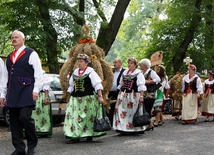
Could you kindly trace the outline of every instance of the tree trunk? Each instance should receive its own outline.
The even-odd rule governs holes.
[[[114,41],[119,30],[121,24],[124,18],[124,15],[128,6],[130,2],[130,0],[118,0],[118,2],[116,6],[113,14],[111,19],[109,23],[106,22],[108,21],[103,21],[100,28],[98,37],[96,43],[99,46],[105,51],[105,55],[107,55]]]
[[[204,42],[205,47],[205,51],[207,54],[212,56],[212,60],[214,59],[213,52],[213,44],[214,46],[213,40],[214,35],[213,18],[213,8],[212,3],[213,5],[213,0],[211,0],[206,3],[208,3],[205,7],[206,13],[205,11],[206,15],[205,18],[206,22],[206,26],[205,30],[207,31],[204,32],[205,36],[205,44]],[[210,63],[211,64],[206,63],[207,66],[203,66],[205,70],[208,66],[212,66],[213,69],[214,66],[212,61],[208,63]]]
[[[85,0],[80,0],[79,7],[79,11],[83,13],[85,12]],[[84,18],[81,19],[80,17],[79,21],[76,22],[80,25],[84,25],[85,23],[85,22]]]
[[[190,25],[189,30],[188,30],[186,35],[184,39],[180,45],[178,49],[173,58],[173,63],[174,73],[175,73],[179,70],[183,63],[183,59],[185,58],[185,55],[187,51],[187,49],[189,45],[192,41],[194,36],[194,34],[201,20],[200,12],[200,8],[202,1],[203,0],[196,0],[195,5],[196,10],[194,14],[193,15]]]
[[[49,72],[52,73],[59,73],[58,56],[57,47],[56,49],[57,41],[57,35],[56,31],[52,25],[52,24],[49,12],[49,7],[46,2],[46,1],[41,0],[37,0],[37,5],[38,5],[41,18],[41,20],[44,30],[46,33],[46,38],[45,42],[46,44],[47,60],[47,64],[49,68]]]

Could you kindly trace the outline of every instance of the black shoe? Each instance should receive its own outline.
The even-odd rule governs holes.
[[[71,139],[65,143],[69,144],[78,143],[80,140],[81,139]]]
[[[19,151],[15,150],[11,155],[26,155],[26,152],[24,151]]]
[[[35,154],[35,148],[28,148],[27,153],[27,155],[31,155]]]
[[[147,127],[145,131],[147,131],[154,130],[154,126],[150,127]]]
[[[93,141],[93,137],[87,137],[86,142],[92,142]]]

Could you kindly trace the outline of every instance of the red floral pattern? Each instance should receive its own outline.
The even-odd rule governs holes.
[[[133,107],[133,102],[129,102],[127,105],[127,108],[132,109]]]
[[[121,114],[120,112],[120,117],[123,118],[125,118],[127,116],[127,112],[123,111],[122,112]]]
[[[126,128],[128,129],[132,129],[133,128],[133,124],[129,122],[130,123],[126,124]]]
[[[120,123],[120,121],[118,120],[115,121],[115,126],[119,125]]]

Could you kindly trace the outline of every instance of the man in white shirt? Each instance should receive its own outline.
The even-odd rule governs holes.
[[[116,57],[113,61],[114,67],[113,71],[114,73],[114,79],[112,89],[109,93],[108,98],[112,100],[116,100],[118,95],[118,92],[117,87],[119,84],[119,83],[121,76],[125,69],[123,68],[122,67],[122,63],[121,59],[117,58]],[[115,103],[112,103],[110,106],[110,110],[108,116],[111,123],[112,125],[113,120],[113,116],[115,107]]]
[[[9,109],[10,121],[10,126],[12,137],[12,142],[16,150],[11,155],[16,155],[20,154],[25,155],[26,153],[25,148],[26,146],[23,140],[24,139],[23,134],[23,130],[25,131],[25,135],[27,140],[27,147],[28,145],[27,155],[34,154],[35,150],[34,150],[37,145],[38,140],[36,135],[34,122],[31,117],[32,111],[35,107],[35,102],[38,98],[38,94],[43,84],[43,73],[40,60],[38,54],[32,48],[28,48],[24,45],[25,41],[25,35],[20,31],[15,30],[12,34],[12,46],[14,47],[14,51],[9,54],[6,61],[6,66],[4,72],[4,82],[0,86],[1,95],[0,102],[0,106],[5,106]],[[4,98],[6,100],[4,103]]]

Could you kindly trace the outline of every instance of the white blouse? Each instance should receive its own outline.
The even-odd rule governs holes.
[[[51,80],[48,76],[47,73],[46,75],[44,71],[43,76],[43,81],[44,79],[43,84],[42,90],[45,91],[46,90],[51,91],[50,84],[51,84]]]
[[[191,78],[189,78],[189,74],[188,74],[184,76],[182,80],[182,92],[184,92],[185,86],[185,82],[189,83],[193,81],[196,77],[198,77],[196,83],[197,92],[200,92],[200,94],[203,94],[203,88],[202,83],[200,77],[196,74]]]
[[[97,92],[97,90],[103,90],[102,81],[98,74],[95,72],[93,68],[89,67],[87,67],[87,69],[85,71],[83,75],[88,74],[89,74],[89,77],[91,80],[92,87],[96,90],[94,91]],[[70,85],[67,91],[67,92],[72,93],[74,89],[74,82],[73,75],[72,75],[69,80],[69,83]],[[78,68],[76,69],[75,69],[73,73],[74,75],[78,76],[78,72],[79,68]]]
[[[150,70],[151,70],[150,75],[151,78],[156,84],[162,80],[160,78],[155,71],[151,69],[146,69],[148,70],[144,73],[143,74],[145,78],[146,78],[146,77]]]
[[[137,79],[136,83],[138,87],[138,92],[142,91],[146,91],[145,80],[145,79],[142,73],[141,74],[141,70],[137,69],[135,69],[134,72],[133,72],[129,75],[134,75],[139,74],[137,75]],[[121,89],[122,85],[123,81],[122,83],[123,77],[124,76],[121,76],[119,84],[117,88],[117,89]],[[129,70],[127,68],[123,73],[123,75],[126,75]]]
[[[214,80],[211,80],[211,81],[208,79],[207,78],[204,82],[203,86],[203,90],[205,90],[205,84],[211,85],[209,84],[214,84]]]

